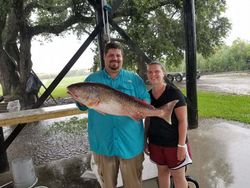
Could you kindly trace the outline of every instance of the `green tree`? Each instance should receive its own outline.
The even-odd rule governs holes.
[[[240,71],[247,70],[249,66],[248,62],[250,59],[250,44],[246,42],[239,39],[236,39],[231,46],[223,46],[219,48],[217,48],[216,53],[215,53],[205,60],[205,64],[203,60],[202,67],[203,71],[211,72],[215,72],[236,71]]]
[[[78,29],[82,28],[86,29],[89,25],[94,23],[94,11],[89,6],[88,2],[83,0],[14,0],[0,0],[1,14],[0,22],[1,26],[0,33],[1,38],[0,41],[0,80],[3,91],[3,95],[9,95],[14,99],[19,99],[24,108],[32,105],[35,101],[35,94],[30,94],[26,92],[26,84],[31,72],[32,67],[31,54],[31,42],[33,37],[42,34],[46,37],[50,37],[50,34],[58,35],[63,32],[70,30]]]
[[[54,35],[65,35],[69,31],[75,32],[79,37],[84,33],[88,33],[95,26],[95,14],[94,9],[91,5],[101,1],[98,0],[0,0],[1,13],[0,24],[0,80],[3,90],[3,95],[9,95],[20,100],[23,107],[34,104],[34,95],[28,95],[25,89],[32,68],[31,53],[31,41],[35,36],[40,35],[49,38]],[[183,10],[183,0],[161,0],[157,1],[153,0],[124,0],[119,9],[111,16],[131,37],[148,56],[153,59],[159,59],[165,63],[174,64],[178,65],[183,58],[184,47]],[[225,1],[217,0],[201,0],[196,2],[196,11],[198,51],[204,55],[210,54],[213,50],[215,46],[221,44],[223,39],[230,27],[229,20],[221,15],[225,10]],[[126,54],[125,63],[130,69],[135,70],[143,77],[145,77],[145,63],[142,58],[133,53],[134,49],[125,48]],[[112,31],[111,37],[124,43],[126,42],[114,31]],[[115,0],[109,2],[116,4]]]
[[[123,6],[125,11],[127,9],[127,17],[123,16],[115,18],[126,30],[129,35],[151,59],[158,59],[164,63],[177,66],[182,63],[184,55],[185,48],[183,12],[183,1],[179,0],[172,1],[164,0],[155,1],[153,0],[138,0],[134,1],[126,1]],[[223,44],[223,40],[225,37],[231,26],[227,18],[222,14],[225,12],[226,2],[219,0],[201,0],[195,1],[196,11],[197,46],[197,51],[201,54],[206,57],[213,53],[216,47]],[[127,50],[126,65],[133,70],[136,66],[141,76],[145,72],[145,68],[143,68],[144,62],[133,53],[133,50]],[[118,40],[122,40],[120,37]]]

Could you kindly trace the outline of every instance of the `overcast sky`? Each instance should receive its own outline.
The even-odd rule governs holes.
[[[226,43],[230,45],[235,39],[239,38],[247,41],[250,42],[250,24],[249,20],[250,16],[250,0],[226,0],[228,8],[226,12],[226,15],[229,19],[232,24],[232,29],[226,41]]]
[[[37,73],[59,73],[74,54],[79,48],[86,39],[79,41],[73,36],[69,36],[65,38],[55,37],[52,42],[47,42],[43,44],[37,41],[33,41],[32,46],[32,52],[33,70]],[[232,29],[227,38],[226,42],[229,46],[235,39],[240,38],[249,42],[250,42],[250,24],[249,20],[250,16],[250,0],[227,0],[227,10],[226,15],[230,20],[232,24]],[[77,61],[72,69],[86,69],[90,68],[93,63],[93,54],[90,49],[91,45],[82,55],[80,59]]]
[[[72,57],[80,47],[86,39],[79,40],[74,36],[68,36],[64,38],[56,37],[54,37],[52,42],[47,42],[41,43],[37,41],[34,40],[32,43],[32,52],[33,70],[37,73],[59,73]],[[93,63],[93,54],[91,50],[91,46],[93,49],[93,44],[91,44],[85,51],[71,69],[90,69]]]

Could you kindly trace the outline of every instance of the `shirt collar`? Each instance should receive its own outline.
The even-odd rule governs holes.
[[[108,73],[104,67],[103,71],[104,75],[109,78],[112,79],[113,79]],[[121,76],[122,76],[124,70],[122,69],[121,69],[118,74],[114,79],[114,80]]]

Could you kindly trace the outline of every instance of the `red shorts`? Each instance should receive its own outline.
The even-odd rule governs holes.
[[[190,146],[189,144],[186,144],[186,156],[185,160],[181,161],[180,162],[177,158],[177,147],[168,147],[160,146],[152,144],[149,144],[150,159],[154,162],[159,165],[166,165],[171,169],[177,169],[182,168],[182,167],[192,163],[191,155]]]

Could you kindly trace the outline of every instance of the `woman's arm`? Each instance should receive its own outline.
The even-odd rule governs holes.
[[[186,106],[182,106],[175,109],[175,113],[178,121],[178,132],[179,136],[178,145],[178,150],[177,154],[178,160],[179,160],[181,161],[185,159],[185,154],[186,152],[184,147],[181,147],[185,145],[187,132],[188,123],[187,122],[187,108]]]

